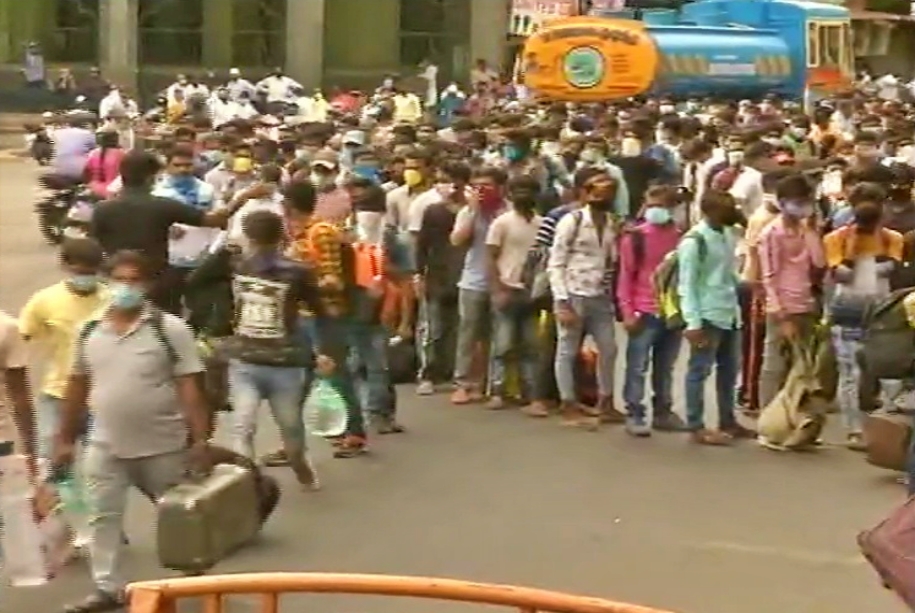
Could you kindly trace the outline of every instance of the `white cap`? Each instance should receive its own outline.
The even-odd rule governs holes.
[[[47,111],[43,113],[42,114],[42,118],[45,119],[50,119],[54,117],[54,115],[52,112],[48,111]]]
[[[229,71],[229,75],[232,76],[236,76],[240,75],[240,70],[237,68],[231,68]]]

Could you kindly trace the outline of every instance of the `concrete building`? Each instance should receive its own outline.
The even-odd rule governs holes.
[[[221,71],[235,65],[255,76],[268,67],[283,65],[289,75],[309,86],[331,83],[357,87],[375,83],[386,73],[412,74],[423,58],[437,62],[444,78],[466,79],[473,59],[483,58],[498,66],[503,62],[510,0],[0,0],[0,65],[18,64],[26,41],[41,41],[49,65],[101,66],[108,78],[130,86],[187,69]]]

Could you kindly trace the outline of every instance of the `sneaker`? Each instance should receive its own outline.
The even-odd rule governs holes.
[[[416,389],[416,394],[422,396],[427,396],[435,394],[435,388],[434,384],[430,381],[424,381],[426,380],[418,382]]]
[[[628,434],[634,437],[641,438],[651,437],[652,431],[643,418],[626,417],[625,425],[625,429]]]
[[[681,432],[686,430],[685,422],[676,414],[670,411],[665,411],[661,412],[656,412],[652,420],[652,428],[660,432]]]
[[[64,607],[64,613],[105,613],[120,610],[126,606],[126,599],[124,593],[111,593],[100,591],[96,591],[79,603]]]
[[[500,396],[491,396],[484,407],[488,410],[496,411],[504,409],[506,407],[506,403],[504,398]]]
[[[848,434],[845,447],[852,451],[863,452],[867,451],[867,446],[862,433],[858,432],[853,432]]]

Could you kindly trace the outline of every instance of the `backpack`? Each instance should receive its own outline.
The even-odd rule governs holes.
[[[165,329],[164,316],[164,312],[160,309],[152,307],[149,322],[152,330],[167,356],[169,361],[173,366],[178,363],[180,358]],[[100,323],[100,319],[93,319],[86,322],[79,334],[78,339],[80,346],[84,345],[88,340],[93,332],[97,329]]]
[[[652,275],[652,283],[658,307],[659,316],[664,320],[668,328],[679,329],[685,326],[682,314],[678,290],[679,276],[679,265],[678,250],[676,249],[666,255]],[[688,232],[680,240],[696,240],[700,263],[704,262],[707,255],[707,246],[704,238],[696,232]]]
[[[905,288],[894,292],[869,307],[864,316],[864,335],[857,357],[867,376],[878,379],[905,379],[912,375],[915,352],[915,331],[909,323],[904,302],[915,288]]]

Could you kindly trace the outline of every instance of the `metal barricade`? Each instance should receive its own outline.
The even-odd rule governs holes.
[[[176,613],[178,600],[186,598],[202,598],[204,613],[223,613],[226,597],[233,595],[261,595],[259,613],[280,613],[280,596],[295,593],[352,594],[422,598],[511,607],[522,613],[671,613],[646,607],[615,602],[598,598],[579,596],[539,589],[438,578],[358,574],[314,573],[258,573],[170,579],[132,583],[128,588],[129,613]]]

